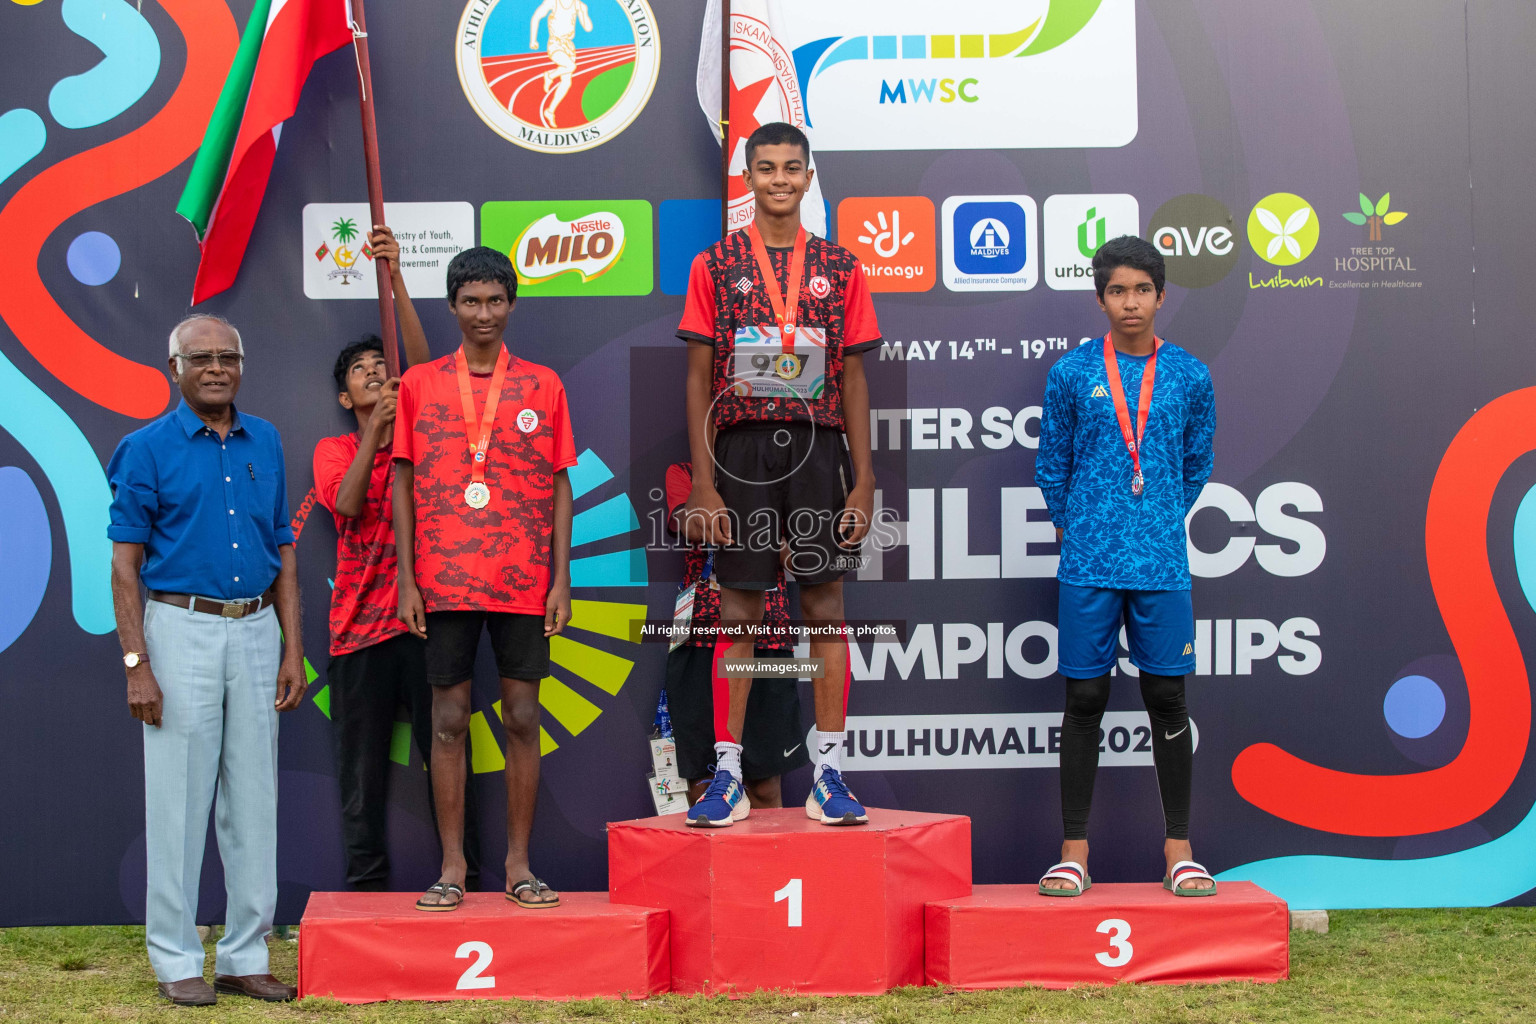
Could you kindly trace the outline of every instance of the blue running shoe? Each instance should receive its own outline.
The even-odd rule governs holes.
[[[750,808],[743,786],[727,770],[721,770],[716,773],[710,786],[701,799],[687,813],[687,824],[692,827],[727,827],[749,815]]]
[[[813,786],[805,805],[807,815],[827,825],[853,825],[867,823],[868,819],[864,808],[850,793],[838,770],[823,766],[820,780]]]

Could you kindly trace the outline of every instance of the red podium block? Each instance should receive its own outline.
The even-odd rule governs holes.
[[[970,822],[966,817],[870,808],[868,825],[832,828],[810,820],[801,808],[753,811],[748,819],[724,830],[687,828],[680,814],[609,824],[610,897],[616,902],[661,908],[671,912],[672,987],[675,991],[719,993],[770,989],[819,994],[871,994],[923,981],[923,904],[943,894],[964,895],[971,891]]]
[[[417,893],[312,893],[299,927],[298,995],[328,996],[349,1004],[379,1001],[517,998],[558,1000],[600,997],[643,997],[667,991],[669,985],[668,922],[665,911],[614,904],[602,893],[562,893],[562,906],[543,910],[521,909],[496,893],[470,893],[455,912],[423,912],[413,909]]]
[[[1217,897],[1179,898],[1155,884],[1095,884],[1081,898],[1041,897],[1034,885],[982,885],[966,898],[931,901],[926,905],[928,983],[964,989],[988,989],[1028,985],[1056,988],[1124,981],[1158,983],[1211,983],[1231,980],[1278,981],[1288,978],[1289,916],[1285,902],[1250,882],[1222,881]]]

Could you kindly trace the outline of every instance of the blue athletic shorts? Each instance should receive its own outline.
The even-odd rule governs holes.
[[[1190,590],[1140,591],[1085,587],[1063,583],[1059,584],[1058,633],[1058,665],[1060,674],[1073,678],[1093,678],[1108,673],[1117,661],[1119,631],[1123,621],[1126,628],[1131,663],[1141,670],[1158,675],[1174,676],[1192,674],[1195,668],[1193,615]]]

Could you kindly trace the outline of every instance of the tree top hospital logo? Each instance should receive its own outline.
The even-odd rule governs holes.
[[[1318,218],[1311,205],[1301,197],[1290,193],[1274,193],[1260,200],[1253,209],[1247,222],[1247,234],[1255,253],[1268,262],[1278,266],[1290,266],[1300,262],[1310,255],[1316,246],[1319,234]]]
[[[942,206],[942,222],[945,286],[953,291],[990,291],[1027,290],[1037,284],[1039,263],[1035,235],[1036,203],[1029,196],[951,196]]]
[[[659,39],[655,18],[646,0],[470,0],[461,18],[456,39],[456,60],[461,87],[474,110],[491,129],[518,146],[545,153],[579,152],[603,144],[628,126],[645,106],[656,83],[659,66]]]
[[[1134,138],[1138,129],[1135,0],[1016,0],[1008,4],[936,4],[926,0],[839,0],[835,3],[784,4],[781,36],[789,45],[814,143],[821,150],[884,150],[895,133],[907,149],[1064,148],[1123,146]]]

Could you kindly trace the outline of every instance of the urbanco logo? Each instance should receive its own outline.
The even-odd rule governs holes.
[[[1378,242],[1382,240],[1382,227],[1398,224],[1409,215],[1403,211],[1390,211],[1391,196],[1389,192],[1383,194],[1380,199],[1373,203],[1364,193],[1359,193],[1360,212],[1350,211],[1343,214],[1344,219],[1355,225],[1367,227],[1367,241]]]
[[[568,201],[493,201],[481,206],[481,243],[508,253],[518,274],[521,296],[647,295],[653,286],[652,206],[644,200]]]
[[[1216,284],[1230,272],[1237,259],[1234,216],[1222,202],[1210,196],[1199,194],[1184,194],[1164,202],[1153,214],[1149,222],[1147,238],[1165,257],[1167,281],[1184,287],[1197,288]]]
[[[1139,231],[1139,205],[1134,196],[1127,194],[1063,194],[1047,197],[1043,209],[1045,280],[1051,288],[1061,290],[1090,290],[1094,288],[1091,260],[1098,248],[1107,240],[1124,235],[1136,235]]]
[[[571,153],[599,146],[626,128],[643,109],[656,83],[659,66],[659,39],[656,21],[647,0],[472,0],[465,6],[456,37],[455,55],[461,87],[475,112],[493,130],[518,146],[545,153]]]
[[[1281,267],[1295,265],[1308,257],[1315,248],[1319,237],[1319,221],[1311,204],[1298,195],[1282,192],[1266,196],[1254,206],[1247,223],[1248,238],[1255,253],[1268,262]]]

